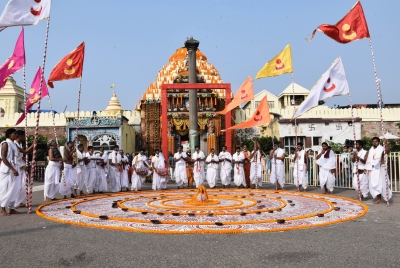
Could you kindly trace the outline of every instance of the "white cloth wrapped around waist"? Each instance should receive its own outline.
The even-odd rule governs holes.
[[[52,177],[54,175],[55,171],[56,168],[60,168],[61,166],[61,162],[51,161],[50,160],[48,164],[49,168],[47,172],[47,169],[46,172],[49,177]],[[55,184],[59,184],[59,178],[55,178]]]

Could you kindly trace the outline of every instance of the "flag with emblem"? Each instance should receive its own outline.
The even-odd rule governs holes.
[[[266,95],[262,100],[254,113],[248,120],[244,122],[231,127],[226,130],[237,129],[242,129],[260,126],[263,125],[270,123],[271,121],[268,102]]]
[[[326,24],[321,24],[318,28],[313,31],[312,35],[309,40],[313,38],[317,30],[322,32],[329,37],[338,42],[344,44],[357,40],[365,38],[369,38],[370,36],[366,20],[364,14],[362,6],[359,0],[353,7],[347,15],[334,25]]]
[[[243,103],[253,100],[254,96],[254,92],[252,80],[250,76],[249,76],[241,86],[238,90],[233,100],[227,105],[223,111],[217,112],[217,114],[225,115],[227,113]]]
[[[1,31],[8,27],[15,26],[21,26],[36,25],[41,20],[49,18],[50,14],[51,4],[51,0],[10,0],[6,6],[0,18],[0,31]]]
[[[342,95],[349,94],[349,88],[344,67],[340,57],[334,61],[330,67],[320,78],[314,86],[305,100],[301,104],[296,111],[293,118],[297,118],[309,110],[319,105],[319,102],[328,98]]]
[[[38,102],[39,98],[42,99],[47,96],[49,95],[48,89],[44,78],[43,76],[42,86],[41,97],[39,97],[40,84],[42,75],[42,70],[39,66],[36,74],[31,85],[28,98],[25,107],[26,111],[29,111],[34,104]],[[16,124],[17,125],[21,123],[24,119],[25,117],[25,113],[22,113]]]
[[[22,29],[16,43],[13,54],[8,58],[2,66],[0,66],[0,89],[4,87],[7,81],[7,78],[21,69],[25,65],[26,59],[25,61],[24,39],[24,28],[22,28]]]
[[[80,45],[73,51],[66,56],[60,61],[57,64],[52,70],[48,79],[48,85],[52,88],[54,88],[53,82],[58,81],[71,79],[83,77],[82,76],[84,57],[84,47],[85,49],[84,42]]]
[[[256,79],[268,77],[278,76],[287,73],[291,73],[293,72],[292,65],[291,48],[289,43],[282,51],[271,60],[265,64],[263,68],[258,72],[255,78]]]

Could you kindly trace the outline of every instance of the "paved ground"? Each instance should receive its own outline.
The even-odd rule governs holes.
[[[365,202],[369,207],[369,213],[359,220],[324,227],[276,233],[266,233],[231,235],[156,235],[96,229],[66,225],[49,221],[32,214],[24,214],[7,217],[0,217],[0,239],[1,243],[0,258],[1,267],[262,267],[396,267],[400,267],[400,206],[397,201],[398,195],[394,197],[394,203],[388,208],[385,204],[375,205],[370,201]],[[43,202],[43,191],[37,188],[33,201],[35,208]],[[356,192],[351,190],[337,190],[336,194],[348,197],[357,197]],[[309,190],[320,192],[317,187]],[[144,188],[149,189],[151,184],[146,184]],[[264,188],[272,189],[270,184]]]

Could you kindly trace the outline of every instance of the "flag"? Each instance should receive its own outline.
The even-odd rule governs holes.
[[[263,68],[258,72],[255,78],[256,79],[275,76],[281,75],[287,73],[291,73],[293,72],[292,65],[291,48],[289,43],[282,51],[271,60],[265,64]]]
[[[42,70],[39,66],[36,74],[31,85],[31,90],[30,88],[28,99],[26,102],[25,106],[25,110],[28,111],[39,99],[39,95],[40,85],[42,74]],[[43,76],[42,86],[41,97],[41,99],[49,95],[45,80]],[[15,125],[19,124],[23,121],[25,117],[25,113],[22,113],[21,117],[20,117]]]
[[[271,122],[271,121],[268,102],[266,95],[262,100],[254,113],[251,118],[244,122],[229,128],[229,129],[226,130],[235,129],[242,129],[254,127],[264,125]]]
[[[114,82],[110,87],[110,88],[114,88],[115,86]]]
[[[7,81],[8,76],[9,76],[15,73],[21,69],[25,64],[25,60],[24,39],[24,28],[22,28],[21,32],[17,40],[13,53],[0,68],[0,89],[4,87]]]
[[[53,69],[48,79],[48,85],[52,88],[54,88],[53,82],[58,81],[71,79],[78,78],[82,76],[84,57],[84,42],[73,51],[66,56],[60,61],[57,64]]]
[[[330,67],[320,78],[317,82],[312,89],[310,93],[307,97],[301,104],[298,108],[293,118],[297,118],[298,117],[312,108],[318,106],[319,101],[321,101],[331,97],[337,96],[344,95],[349,93],[349,88],[346,76],[344,67],[340,57],[334,61]]]
[[[240,87],[237,92],[233,100],[227,105],[223,111],[217,112],[217,114],[225,115],[227,113],[232,110],[236,107],[243,103],[254,99],[254,92],[253,85],[250,75]]]
[[[36,25],[40,20],[47,19],[50,15],[51,4],[51,0],[10,0],[6,6],[0,18],[0,31],[4,30],[5,28],[13,26]]]
[[[328,36],[337,42],[345,44],[353,41],[365,38],[369,38],[370,36],[367,24],[361,3],[358,1],[353,7],[347,15],[334,25],[326,24],[319,25],[318,28],[314,30],[310,39],[311,40],[314,36],[317,30],[321,31]]]

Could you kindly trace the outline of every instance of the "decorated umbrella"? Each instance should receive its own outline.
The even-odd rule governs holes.
[[[390,132],[386,132],[383,136],[380,137],[380,139],[400,139],[400,137],[394,135],[389,133]]]

